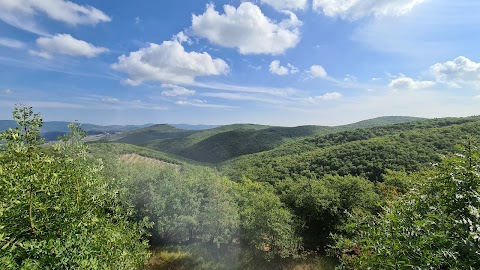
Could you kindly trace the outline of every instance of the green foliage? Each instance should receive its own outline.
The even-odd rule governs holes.
[[[0,138],[6,141],[6,147],[0,150],[0,263],[3,269],[131,269],[143,264],[147,254],[147,243],[140,241],[144,232],[141,225],[128,221],[131,210],[119,200],[118,194],[123,190],[101,178],[102,164],[88,157],[85,146],[79,143],[84,134],[77,125],[70,125],[71,133],[63,138],[63,143],[51,151],[41,147],[40,129],[42,121],[39,115],[34,114],[31,107],[17,107],[12,114],[20,127],[2,132]]]
[[[207,242],[219,246],[230,242],[237,230],[238,222],[238,217],[236,205],[230,195],[231,183],[228,179],[220,176],[211,169],[191,166],[184,166],[180,172],[169,168],[154,167],[144,164],[133,164],[111,163],[108,171],[110,176],[115,178],[129,189],[129,196],[127,200],[134,204],[138,211],[138,219],[148,218],[154,223],[151,233],[155,241],[164,244],[176,244],[194,242]]]
[[[467,141],[462,154],[458,154],[447,159],[431,170],[410,176],[415,183],[414,189],[385,208],[383,213],[377,217],[370,216],[362,217],[354,217],[344,236],[337,236],[337,242],[334,248],[346,267],[356,269],[478,269],[480,265],[480,192],[480,156],[478,152],[474,151],[472,141]]]
[[[221,170],[233,179],[240,179],[243,175],[253,180],[266,181],[273,183],[280,179],[305,177],[310,178],[319,178],[325,175],[330,174],[364,176],[373,181],[383,181],[383,176],[388,170],[414,172],[432,163],[440,162],[441,156],[453,152],[459,139],[470,134],[476,138],[480,139],[480,121],[478,117],[467,118],[428,120],[402,124],[341,132],[297,141],[280,147],[274,150],[253,155],[247,155],[221,165]]]
[[[241,231],[240,236],[243,241],[257,249],[265,252],[265,256],[268,260],[276,258],[283,258],[300,255],[301,249],[301,238],[297,236],[295,218],[275,194],[273,187],[244,178],[241,182],[236,185],[235,195],[238,203],[240,213],[240,227]]]
[[[305,246],[310,250],[318,250],[322,253],[325,246],[331,242],[330,234],[337,231],[346,221],[347,213],[358,212],[360,211],[371,214],[379,211],[380,198],[375,191],[375,187],[371,182],[364,178],[349,176],[344,177],[328,175],[320,179],[312,179],[302,178],[294,180],[289,179],[276,183],[276,189],[281,194],[280,198],[292,211],[302,223],[300,234],[303,236]]]

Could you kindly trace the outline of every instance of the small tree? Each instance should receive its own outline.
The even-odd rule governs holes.
[[[468,139],[462,149],[462,153],[448,158],[428,172],[424,172],[411,176],[415,183],[414,189],[384,209],[384,213],[375,218],[371,217],[361,220],[354,220],[350,225],[349,236],[337,238],[336,250],[344,264],[347,268],[360,269],[480,269],[480,163],[479,154],[474,148],[472,141]]]
[[[10,129],[0,134],[0,140],[6,140],[6,147],[0,150],[0,264],[3,269],[132,269],[142,264],[147,255],[146,249],[147,244],[141,240],[144,231],[141,225],[128,221],[129,209],[124,207],[118,196],[119,188],[101,178],[99,173],[102,169],[101,164],[88,156],[85,146],[80,141],[83,133],[77,125],[70,125],[71,133],[63,138],[63,144],[55,146],[53,151],[48,148],[41,147],[40,128],[43,122],[38,113],[34,114],[31,107],[16,107],[13,116],[20,128]]]
[[[289,257],[295,257],[299,255],[302,249],[301,242],[301,238],[298,236],[293,214],[284,206],[279,197],[275,195],[273,187],[258,182],[254,182],[244,177],[241,182],[237,184],[236,193],[239,208],[240,222],[240,236],[246,244],[264,252],[264,256],[267,260],[276,259],[281,259]]]

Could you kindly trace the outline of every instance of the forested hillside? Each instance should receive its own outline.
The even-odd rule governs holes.
[[[124,140],[134,140],[137,134],[143,143],[158,136],[174,136],[170,140],[179,139],[198,153],[211,149],[218,155],[217,145],[241,144],[234,149],[221,149],[226,153],[220,160],[207,155],[212,163],[238,155],[242,156],[222,164],[219,171],[181,156],[131,144],[115,142],[82,143],[87,133],[74,123],[69,125],[70,132],[53,144],[43,144],[40,134],[42,120],[31,108],[19,107],[13,111],[19,128],[9,129],[0,134],[0,262],[4,269],[296,269],[403,269],[412,267],[422,269],[477,269],[480,265],[480,245],[478,231],[480,224],[479,176],[480,154],[476,147],[480,134],[480,117],[434,119],[354,129],[346,128],[310,127],[284,128],[260,126],[227,126],[205,131],[186,131],[163,124],[125,133]],[[248,155],[236,149],[255,149],[275,147],[264,138],[276,138],[280,141],[306,134],[318,134],[310,137],[293,139],[269,151]]]
[[[410,122],[421,120],[420,118],[410,117],[381,117],[347,125],[334,127],[320,126],[275,127],[247,124],[241,124],[222,126],[212,129],[197,131],[188,131],[179,129],[166,125],[159,125],[137,130],[123,134],[117,141],[129,143],[176,155],[196,161],[205,163],[216,164],[243,155],[266,151],[274,148],[294,139],[309,137],[316,135],[327,134],[364,127],[382,126],[388,124]]]
[[[460,140],[468,135],[480,138],[480,117],[471,117],[469,118],[449,118],[430,120],[345,131],[301,140],[286,144],[267,152],[244,156],[225,163],[221,167],[226,174],[235,179],[245,176],[255,180],[273,182],[287,178],[295,178],[300,176],[313,177],[318,177],[329,174],[365,176],[372,181],[382,181],[382,176],[388,169],[412,172],[430,164],[439,162],[442,156],[453,152]]]

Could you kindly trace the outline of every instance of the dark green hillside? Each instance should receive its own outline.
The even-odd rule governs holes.
[[[151,141],[159,139],[183,138],[189,136],[193,134],[198,131],[185,130],[176,128],[172,126],[164,124],[156,125],[128,132],[122,135],[120,139],[116,140],[119,142],[132,144],[137,145],[144,145]]]
[[[184,138],[166,139],[158,139],[150,141],[147,145],[147,147],[160,150],[162,151],[176,154],[182,150],[192,146],[210,137],[226,132],[237,130],[259,130],[264,129],[269,127],[267,126],[248,124],[234,124],[230,125],[221,126],[211,129],[204,130],[196,132],[189,136]]]
[[[382,176],[388,168],[394,170],[417,171],[420,167],[440,161],[440,155],[453,152],[457,144],[469,134],[480,140],[480,117],[470,117],[468,118],[448,118],[415,122],[382,127],[340,132],[297,141],[267,152],[240,157],[223,165],[222,169],[230,176],[237,179],[243,175],[255,180],[274,182],[280,179],[303,177],[314,178],[329,174],[367,176],[371,181],[382,180]]]
[[[210,163],[219,163],[238,156],[260,152],[269,150],[281,144],[286,140],[294,138],[311,136],[318,134],[324,130],[327,131],[329,127],[303,126],[301,127],[288,128],[284,127],[273,127],[256,131],[248,130],[237,130],[225,132],[212,136],[179,152],[179,155],[198,161]]]
[[[279,146],[293,139],[340,132],[346,130],[351,130],[360,127],[380,126],[392,123],[402,123],[419,120],[420,118],[391,116],[393,117],[382,117],[364,121],[358,123],[336,127],[314,126],[284,127],[276,127],[248,124],[239,124],[223,126],[211,129],[198,131],[188,131],[176,128],[166,125],[158,125],[129,132],[116,141],[144,146],[153,149],[172,154],[200,162],[211,163],[216,164],[243,155],[261,152],[269,150]]]

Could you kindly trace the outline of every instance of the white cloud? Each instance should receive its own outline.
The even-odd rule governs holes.
[[[328,75],[326,71],[322,66],[318,65],[312,65],[308,71],[306,72],[313,78],[327,78]]]
[[[289,74],[289,72],[288,68],[285,67],[280,65],[280,61],[279,60],[276,60],[272,61],[269,67],[270,72],[273,74],[280,75],[285,75]]]
[[[208,101],[195,99],[196,100],[189,101],[185,100],[181,100],[174,103],[177,105],[184,106],[189,106],[207,108],[233,108],[235,107],[225,105],[211,104],[210,104],[206,102]]]
[[[277,23],[264,15],[259,7],[249,2],[242,2],[238,8],[228,5],[224,5],[224,15],[219,13],[212,4],[207,5],[207,10],[202,15],[192,15],[192,29],[194,34],[207,39],[212,43],[225,47],[232,48],[237,48],[241,54],[269,54],[276,55],[284,53],[287,49],[295,47],[298,43],[300,39],[300,34],[298,28],[302,23],[293,12],[284,11],[290,18]]]
[[[460,88],[466,86],[472,86],[476,88],[480,88],[480,63],[477,63],[463,56],[459,56],[452,61],[448,61],[444,63],[437,63],[430,67],[430,70],[435,77],[437,81],[445,84],[451,87]]]
[[[271,73],[277,75],[281,75],[279,76],[290,74],[294,74],[299,72],[298,68],[297,68],[289,63],[288,63],[286,67],[281,65],[279,60],[273,60],[269,66],[269,69]]]
[[[383,1],[375,0],[344,0],[340,1],[336,0],[313,0],[312,8],[316,11],[321,12],[327,16],[332,17],[339,17],[350,20],[355,20],[371,15],[379,17],[384,16],[400,16],[408,13],[416,6],[425,0],[381,0]]]
[[[292,74],[295,74],[299,72],[299,69],[298,68],[294,66],[289,63],[288,62],[287,66],[290,70],[291,75]]]
[[[162,95],[165,96],[171,97],[180,96],[185,96],[192,95],[196,93],[196,91],[185,88],[177,85],[171,84],[162,84],[162,88],[167,89],[163,91],[162,90]]]
[[[81,5],[65,0],[0,0],[0,20],[15,27],[38,34],[46,35],[36,24],[33,18],[39,14],[43,14],[54,20],[69,24],[70,25],[94,25],[100,22],[107,22],[111,20],[111,18],[101,11],[91,6],[85,5]]]
[[[279,11],[288,10],[304,10],[307,6],[307,0],[260,0],[261,4],[266,4],[271,6],[275,9]]]
[[[266,97],[260,94],[244,93],[228,93],[222,92],[216,93],[218,92],[214,93],[205,93],[201,94],[202,96],[218,98],[229,100],[238,101],[251,101],[267,103],[274,104],[279,104],[283,102],[282,100],[273,99],[270,97]]]
[[[277,97],[287,97],[294,94],[298,92],[298,90],[293,88],[278,88],[272,87],[252,86],[234,85],[219,83],[201,83],[197,82],[193,84],[197,87],[209,89],[213,89],[217,90],[226,91],[243,92],[264,94]]]
[[[96,47],[93,45],[84,41],[73,38],[70,34],[58,34],[52,37],[41,37],[36,40],[37,45],[40,50],[39,52],[35,51],[31,51],[32,54],[47,58],[51,57],[52,54],[60,54],[73,56],[77,56],[94,57],[100,54],[108,51],[108,49],[100,47]]]
[[[118,103],[120,100],[118,98],[110,97],[104,97],[106,98],[101,98],[100,101],[108,103]]]
[[[47,59],[51,59],[52,57],[49,53],[40,51],[33,50],[29,50],[29,53],[32,55],[40,57]]]
[[[343,81],[349,83],[354,83],[358,82],[358,78],[356,76],[349,74],[347,74],[344,79]]]
[[[417,81],[411,78],[407,77],[406,77],[402,74],[401,73],[401,77],[391,80],[388,86],[393,89],[398,90],[416,90],[430,87],[436,84],[432,81]]]
[[[3,46],[16,49],[20,49],[25,47],[26,46],[23,42],[13,39],[8,38],[4,38],[0,37],[0,46]]]
[[[219,75],[229,73],[229,67],[224,60],[218,58],[214,59],[206,52],[201,53],[195,52],[186,52],[177,35],[172,41],[165,41],[161,44],[150,43],[150,46],[131,53],[127,56],[123,55],[118,58],[118,63],[113,64],[112,68],[118,71],[122,71],[127,73],[129,78],[124,82],[131,85],[138,85],[145,81],[160,81],[166,83],[177,83],[190,84],[194,82],[197,76]]]
[[[307,101],[309,103],[316,103],[320,101],[329,101],[338,99],[342,97],[342,94],[337,92],[331,92],[323,95],[311,97],[306,98],[305,101]]]

